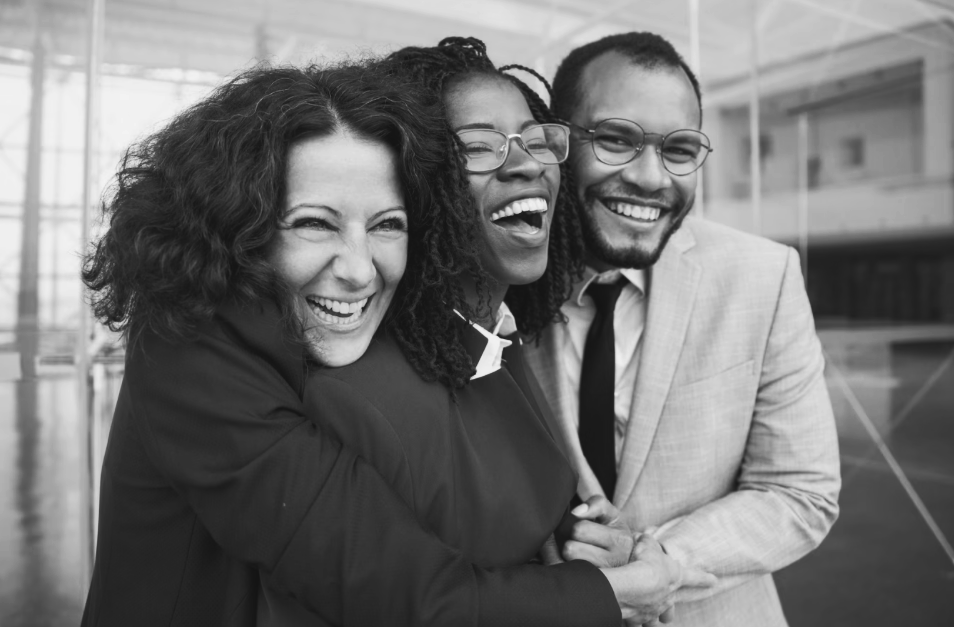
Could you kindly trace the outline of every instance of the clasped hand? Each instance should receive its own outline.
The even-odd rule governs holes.
[[[577,519],[572,525],[562,549],[562,555],[565,560],[583,559],[601,568],[615,591],[625,621],[630,625],[669,623],[676,617],[673,606],[676,592],[682,588],[710,588],[718,581],[714,576],[699,569],[682,565],[667,555],[661,545],[650,535],[631,530],[621,518],[618,509],[603,496],[594,496],[571,512]]]

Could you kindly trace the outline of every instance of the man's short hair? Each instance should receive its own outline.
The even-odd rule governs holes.
[[[572,50],[558,67],[553,83],[552,110],[563,119],[569,119],[573,110],[578,104],[582,96],[579,85],[581,76],[587,65],[599,56],[609,52],[616,52],[631,60],[634,64],[649,70],[659,68],[682,69],[686,74],[694,90],[701,110],[701,92],[697,78],[681,56],[667,40],[656,34],[648,32],[631,32],[621,34],[611,35]]]

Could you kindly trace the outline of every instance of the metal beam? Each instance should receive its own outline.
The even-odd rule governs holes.
[[[564,44],[573,37],[601,23],[607,19],[614,16],[624,9],[636,4],[637,0],[621,0],[601,11],[595,13],[569,31],[557,34],[556,38],[552,39],[542,46],[536,51],[537,55],[542,55]]]
[[[950,53],[954,53],[954,48],[943,43],[913,34],[904,28],[895,28],[867,18],[859,14],[854,14],[814,0],[786,0],[804,6],[829,15],[875,31],[896,36],[919,44],[924,46],[943,50]]]
[[[81,446],[81,457],[84,475],[81,480],[81,567],[85,586],[91,581],[98,519],[98,498],[99,494],[101,425],[91,419],[89,340],[93,326],[85,297],[85,288],[81,283],[79,297],[79,325],[77,336],[75,359],[77,374],[77,403],[80,432],[86,435]],[[86,104],[84,129],[83,196],[81,200],[80,254],[86,254],[90,235],[90,216],[99,173],[96,168],[99,131],[99,76],[104,36],[104,0],[90,0],[88,6],[88,41],[86,65]]]
[[[797,222],[798,244],[803,278],[807,286],[808,277],[809,205],[808,172],[810,155],[809,140],[809,123],[808,112],[802,112],[798,117],[797,127],[798,131],[797,147],[798,171],[798,201]]]
[[[687,0],[689,43],[689,65],[696,76],[697,80],[701,82],[701,63],[699,29],[699,0]],[[704,169],[700,169],[697,178],[697,186],[694,205],[694,210],[698,216],[704,216],[705,212],[704,201]]]
[[[750,148],[750,193],[751,199],[752,233],[761,234],[761,165],[760,142],[760,104],[759,81],[759,24],[756,0],[751,0],[752,13],[750,27],[750,102],[749,112]]]
[[[21,359],[21,372],[25,381],[36,377],[35,359],[37,354],[39,322],[38,315],[38,282],[42,144],[43,136],[43,112],[46,60],[46,46],[42,33],[42,28],[38,19],[36,26],[31,67],[31,92],[24,201],[22,219],[17,319],[17,338]]]
[[[20,591],[22,607],[32,608],[45,597],[40,589],[47,580],[48,566],[40,555],[40,543],[35,539],[42,527],[43,510],[39,502],[38,493],[42,473],[41,422],[38,413],[38,386],[36,365],[39,344],[38,295],[38,252],[41,194],[41,181],[46,45],[40,7],[36,2],[33,8],[33,50],[31,68],[31,89],[24,199],[23,203],[19,275],[17,300],[16,341],[20,359],[20,377],[15,386],[15,406],[16,458],[12,467],[15,478],[15,506],[24,530],[22,541],[25,554],[21,579],[24,583]]]

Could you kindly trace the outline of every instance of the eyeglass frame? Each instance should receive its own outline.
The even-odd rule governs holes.
[[[606,165],[613,166],[620,166],[629,164],[639,157],[646,145],[646,138],[652,136],[661,137],[655,149],[665,170],[674,176],[687,176],[699,170],[713,151],[710,138],[700,130],[694,129],[678,129],[664,135],[657,133],[648,132],[637,122],[623,118],[608,118],[599,121],[592,130],[567,120],[568,125],[582,131],[587,132],[593,153],[597,160]],[[642,131],[644,140],[640,146],[634,150],[633,155],[627,160],[621,163],[609,163],[599,156],[595,143],[595,133],[600,124],[613,120],[617,120],[633,124]],[[703,136],[710,145],[702,145],[706,150],[705,155],[696,167],[688,172],[680,173],[673,172],[666,166],[666,161],[661,152],[663,143],[670,136],[683,131],[691,131]]]
[[[560,165],[568,160],[571,131],[568,124],[560,123],[539,123],[526,127],[521,133],[508,134],[495,129],[485,128],[472,128],[464,129],[454,132],[462,142],[461,134],[471,132],[491,132],[505,137],[505,153],[500,163],[488,170],[471,170],[468,166],[467,158],[465,153],[465,170],[472,174],[484,174],[496,171],[505,165],[510,154],[510,146],[513,139],[518,139],[520,148],[541,165]],[[528,131],[536,127],[553,126],[563,128],[566,134],[566,145],[565,154],[556,163],[545,163],[541,161],[528,150],[522,136]]]

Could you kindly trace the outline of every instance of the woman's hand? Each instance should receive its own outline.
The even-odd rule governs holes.
[[[612,525],[620,521],[620,510],[609,500],[604,496],[598,494],[591,497],[584,502],[573,509],[571,513],[579,519],[590,520],[606,525]]]
[[[641,534],[631,530],[621,518],[619,510],[607,499],[601,495],[594,495],[582,504],[573,509],[570,513],[577,519],[569,530],[568,537],[563,546],[562,554],[565,560],[582,559],[601,567],[619,567],[633,561],[635,546]]]
[[[544,543],[539,552],[539,556],[540,560],[543,564],[548,566],[561,563],[563,562],[557,542],[553,534],[551,534]]]
[[[716,577],[699,569],[682,565],[668,556],[662,546],[651,535],[630,529],[622,518],[618,509],[602,495],[596,495],[570,512],[576,519],[568,533],[568,538],[563,547],[562,554],[565,560],[583,559],[601,568],[613,587],[624,618],[629,625],[668,623],[674,619],[674,595],[681,587],[708,588],[716,584]]]

